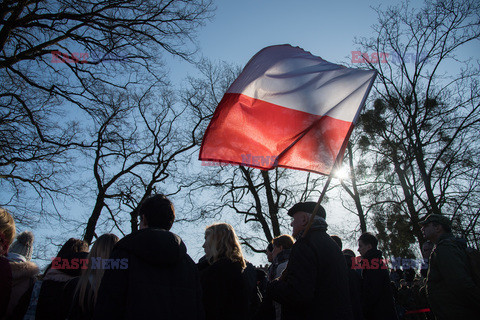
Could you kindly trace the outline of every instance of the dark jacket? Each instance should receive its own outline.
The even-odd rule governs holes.
[[[363,320],[362,302],[361,298],[362,290],[362,280],[361,276],[357,271],[357,270],[352,268],[353,263],[352,259],[356,258],[348,255],[344,255],[346,262],[348,270],[349,287],[350,299],[351,302],[353,315],[355,320]]]
[[[389,272],[385,263],[382,263],[383,259],[382,252],[376,249],[372,249],[367,252],[363,258],[368,260],[368,264],[364,263],[362,271],[362,307],[365,320],[388,320],[397,319],[394,297],[390,281]]]
[[[349,295],[347,269],[343,255],[338,246],[330,236],[326,233],[327,225],[324,219],[317,217],[307,235],[298,239],[292,249],[288,265],[281,278],[273,281],[268,285],[267,294],[271,295],[274,300],[282,304],[282,320],[297,319],[353,319]]]
[[[83,309],[80,305],[79,298],[79,292],[77,291],[77,287],[81,277],[76,277],[67,283],[66,287],[68,291],[73,291],[74,293],[73,299],[70,307],[68,316],[67,320],[89,320],[93,318],[94,304],[93,294],[89,299],[88,292],[92,291],[93,289],[89,281],[87,284],[86,291],[83,303]]]
[[[203,294],[203,303],[205,311],[206,320],[243,320],[247,319],[249,303],[249,287],[246,278],[244,277],[242,267],[240,262],[234,262],[226,258],[222,258],[210,265],[207,261],[201,261],[198,266],[199,267]]]
[[[36,310],[36,319],[55,320],[63,320],[67,317],[70,305],[73,299],[74,291],[68,291],[65,286],[73,277],[63,272],[63,270],[57,269],[49,269],[44,278],[41,287]]]
[[[8,261],[5,257],[0,255],[0,285],[1,283],[0,290],[0,318],[6,314],[9,303],[12,286],[12,276],[11,269],[10,265]]]
[[[187,253],[186,247],[180,237],[166,230],[153,228],[147,228],[135,232],[122,239],[115,245],[110,259],[128,259],[128,267],[123,269],[108,269],[104,273],[98,294],[94,314],[94,319],[102,320],[111,319],[180,319],[191,320],[204,318],[201,300],[201,291],[198,272],[195,264]]]
[[[427,298],[433,312],[438,320],[448,319],[475,319],[479,317],[480,311],[480,288],[474,282],[468,264],[467,256],[465,250],[455,240],[452,234],[445,234],[442,235],[431,253],[427,281]]]

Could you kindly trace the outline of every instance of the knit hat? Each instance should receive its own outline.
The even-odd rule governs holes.
[[[27,261],[30,261],[32,257],[33,249],[34,236],[32,232],[28,231],[24,231],[18,235],[16,241],[11,245],[9,249],[9,253],[14,253],[19,254],[25,257]]]

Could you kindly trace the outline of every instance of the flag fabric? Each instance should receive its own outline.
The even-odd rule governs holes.
[[[325,174],[329,174],[338,155],[343,155],[351,131],[374,81],[376,75],[375,71],[349,68],[328,62],[300,48],[287,45],[277,45],[264,48],[253,57],[227,91],[216,109],[203,138],[199,159],[205,161],[237,164],[266,170],[281,167],[303,170]]]

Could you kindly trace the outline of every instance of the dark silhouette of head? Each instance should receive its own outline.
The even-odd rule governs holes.
[[[159,195],[155,195],[151,197],[146,199],[141,206],[139,212],[141,223],[144,227],[165,229],[166,230],[170,230],[172,226],[175,219],[175,214],[174,207],[171,201],[165,197],[166,196],[161,194]]]
[[[331,238],[336,242],[340,249],[341,251],[343,247],[343,245],[342,241],[340,237],[336,235],[331,236]]]

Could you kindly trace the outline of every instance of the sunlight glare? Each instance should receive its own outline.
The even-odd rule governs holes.
[[[349,171],[347,167],[345,166],[343,166],[338,169],[334,171],[333,176],[334,177],[341,180],[344,180],[349,178]]]

